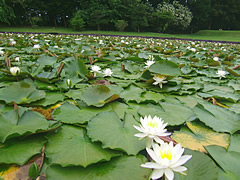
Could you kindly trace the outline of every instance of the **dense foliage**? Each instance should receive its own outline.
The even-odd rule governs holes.
[[[175,33],[180,32],[195,32],[202,29],[223,29],[227,30],[236,29],[240,29],[240,25],[239,21],[240,17],[240,0],[231,0],[227,1],[219,0],[179,0],[179,5],[176,6],[177,3],[171,0],[91,0],[87,1],[81,0],[71,0],[67,1],[63,0],[41,0],[37,1],[31,0],[0,0],[0,22],[4,24],[10,24],[14,26],[32,25],[33,27],[42,26],[70,26],[72,21],[71,20],[76,14],[79,18],[79,14],[75,13],[80,10],[82,19],[85,24],[85,30],[120,30],[116,26],[119,20],[127,23],[125,31],[143,31],[160,32],[158,31]],[[167,11],[162,12],[159,8],[164,4],[170,4],[177,9],[173,9],[174,12],[178,11],[178,18],[176,18],[176,13],[174,14]],[[187,25],[191,22],[190,26]],[[173,26],[170,24],[176,24]]]
[[[52,179],[64,180],[69,179],[100,179],[104,180],[113,179],[123,179],[144,180],[149,178],[151,170],[139,166],[148,161],[145,150],[146,142],[134,136],[137,132],[133,125],[139,126],[140,118],[150,115],[159,117],[168,124],[166,128],[171,137],[158,137],[167,142],[180,143],[185,149],[185,154],[193,156],[184,166],[188,167],[187,176],[175,173],[175,179],[240,179],[240,153],[240,122],[240,88],[239,81],[240,46],[236,44],[228,44],[209,42],[137,38],[100,36],[29,34],[0,34],[0,167],[0,178],[9,179],[27,179],[28,174],[32,177],[39,175]]]

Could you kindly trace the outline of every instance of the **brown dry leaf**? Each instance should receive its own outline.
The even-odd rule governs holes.
[[[187,122],[186,124],[190,130],[175,131],[171,137],[172,138],[178,143],[179,143],[183,146],[182,147],[207,153],[204,147],[204,146],[213,145],[221,146],[227,148],[229,145],[230,139],[230,135],[225,133],[219,133],[214,131],[202,123],[198,122]]]
[[[45,116],[46,119],[48,120],[52,120],[52,114],[53,110],[61,106],[61,104],[56,104],[58,105],[53,106],[48,109],[45,109],[41,107],[36,107],[32,109],[32,110],[40,113]]]

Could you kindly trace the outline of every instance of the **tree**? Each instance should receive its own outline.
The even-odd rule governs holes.
[[[9,25],[12,24],[9,22],[12,22],[10,21],[16,17],[12,8],[6,4],[5,0],[0,0],[0,22],[5,23]]]
[[[73,28],[73,29],[78,30],[83,30],[83,29],[85,25],[85,23],[82,17],[81,12],[82,11],[78,10],[74,17],[70,20],[70,23]]]

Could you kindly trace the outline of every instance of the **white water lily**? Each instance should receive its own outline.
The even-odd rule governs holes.
[[[137,130],[141,132],[142,133],[135,134],[136,137],[139,137],[140,140],[146,137],[146,147],[150,147],[152,145],[153,141],[154,140],[159,143],[163,143],[163,141],[157,136],[168,136],[172,133],[167,133],[167,129],[163,129],[167,126],[167,123],[163,123],[165,122],[160,118],[156,116],[153,118],[149,115],[150,116],[145,116],[143,119],[141,116],[140,120],[141,124],[139,128],[139,126],[134,126]]]
[[[149,55],[148,58],[151,62],[152,61],[154,60],[154,56],[153,55]]]
[[[33,47],[33,48],[38,49],[40,48],[40,45],[39,44],[35,44]]]
[[[173,146],[173,142],[172,141],[168,144],[169,143],[164,143],[159,146],[159,145],[155,143],[152,145],[153,149],[147,148],[146,149],[149,155],[153,160],[155,162],[148,162],[144,164],[141,165],[141,167],[153,169],[153,171],[150,178],[154,179],[158,179],[165,175],[166,179],[171,180],[175,179],[174,178],[174,171],[180,173],[186,176],[185,171],[188,169],[184,166],[181,166],[185,163],[193,156],[189,155],[183,155],[184,149],[184,147],[183,149],[179,143],[175,146]]]
[[[20,75],[20,68],[18,67],[11,67],[10,69],[10,73],[14,76],[18,75],[19,73]]]
[[[0,50],[0,55],[4,55],[4,51]]]
[[[146,64],[145,68],[149,68],[151,65],[155,63],[155,61],[153,60],[147,60],[149,61],[145,62],[145,66]]]
[[[111,76],[113,72],[112,72],[110,68],[108,68],[103,71],[104,75],[104,77],[107,76]]]
[[[20,60],[20,58],[19,57],[15,57],[15,61],[19,62]]]
[[[91,67],[91,72],[95,73],[94,74],[94,77],[96,77],[96,73],[99,72],[100,72],[101,68],[99,66],[95,65],[94,65],[92,66]]]
[[[216,74],[218,75],[219,79],[223,78],[223,76],[224,78],[227,73],[226,71],[222,70],[218,70],[218,72]]]
[[[214,57],[213,60],[215,61],[219,61],[219,57]]]
[[[164,81],[168,78],[165,76],[160,75],[156,75],[153,77],[153,81],[154,80],[156,81],[152,84],[154,85],[158,85],[158,83],[161,89],[163,87],[161,86],[165,83],[167,83],[167,81]]]

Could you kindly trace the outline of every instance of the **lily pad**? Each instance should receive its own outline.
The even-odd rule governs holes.
[[[229,172],[234,173],[237,177],[238,175],[238,179],[240,179],[240,170],[239,172],[240,163],[239,158],[240,160],[240,153],[236,152],[232,152],[228,151],[224,148],[219,146],[213,145],[211,146],[207,146],[206,149],[208,152],[212,157],[225,172]]]
[[[187,175],[182,175],[178,173],[175,173],[175,176],[176,175],[174,179],[179,180],[202,180],[206,179],[217,180],[218,178],[218,169],[216,165],[213,160],[203,153],[186,149],[184,153],[188,155],[192,155],[192,158],[183,165],[188,169],[186,172]]]
[[[87,137],[86,132],[83,128],[73,126],[69,125],[64,125],[59,129],[57,133],[53,133],[47,137],[48,141],[45,151],[47,158],[49,158],[51,164],[58,164],[63,167],[72,166],[81,166],[86,167],[92,164],[102,161],[109,161],[112,157],[121,155],[121,153],[112,150],[102,149],[101,144],[91,142],[91,140]]]
[[[41,90],[37,90],[33,85],[27,82],[21,81],[23,82],[15,82],[8,86],[0,89],[0,100],[4,100],[6,103],[10,103],[15,102],[18,104],[24,104],[33,102],[44,98],[46,94],[45,92]]]
[[[145,148],[145,141],[140,141],[133,135],[137,133],[137,130],[132,126],[138,124],[131,114],[125,114],[125,118],[122,122],[117,115],[113,112],[103,112],[101,113],[100,113],[89,121],[87,129],[89,137],[94,141],[98,141],[102,142],[104,148],[108,148],[123,151],[130,155],[136,155],[137,153]]]
[[[41,136],[40,136],[34,135],[36,136],[32,136],[25,138],[19,139],[15,139],[7,142],[3,144],[0,148],[0,163],[5,164],[15,164],[22,165],[24,164],[33,156],[41,153],[41,150],[44,144],[47,140]]]
[[[119,95],[113,93],[107,86],[103,85],[93,85],[88,87],[82,91],[81,98],[88,106],[92,106],[101,107],[105,105],[105,104],[115,100],[119,98]]]
[[[189,108],[183,105],[174,104],[170,103],[161,102],[160,105],[153,105],[149,104],[149,105],[145,107],[141,107],[138,111],[139,114],[144,117],[145,116],[151,115],[152,116],[157,116],[162,119],[165,120],[163,121],[168,123],[168,125],[178,125],[182,124],[187,121],[192,119],[195,115],[193,111]]]
[[[202,101],[203,102],[199,102],[197,106],[193,109],[199,119],[203,122],[214,130],[218,132],[228,132],[232,134],[237,131],[240,130],[240,116],[229,110],[212,104],[211,103]]]
[[[159,74],[167,76],[179,76],[181,73],[181,71],[177,64],[171,61],[165,60],[161,60],[157,62],[150,66],[149,71],[153,73]]]
[[[175,131],[171,137],[172,138],[178,143],[179,143],[185,148],[186,148],[203,152],[207,152],[206,151],[204,147],[210,145],[215,145],[222,146],[226,148],[228,147],[230,139],[230,135],[228,134],[222,133],[218,133],[207,127],[202,123],[198,122],[188,122],[186,123],[190,131],[187,130]]]
[[[24,135],[35,133],[37,132],[51,129],[51,125],[52,126],[58,122],[54,121],[47,121],[44,116],[39,113],[32,111],[27,111],[22,114],[24,115],[19,115],[16,109],[5,113],[0,116],[0,142],[5,142],[5,140],[10,138],[17,137]]]
[[[90,166],[86,168],[79,167],[75,167],[63,168],[59,166],[51,166],[47,169],[47,173],[46,173],[49,180],[56,180],[54,179],[63,180],[69,179],[84,180],[94,179],[103,180],[111,180],[115,179],[122,180],[130,179],[135,180],[146,180],[149,175],[150,175],[151,171],[150,169],[140,167],[140,165],[145,163],[146,159],[142,156],[122,156],[124,157],[115,158],[109,162],[95,164]]]

